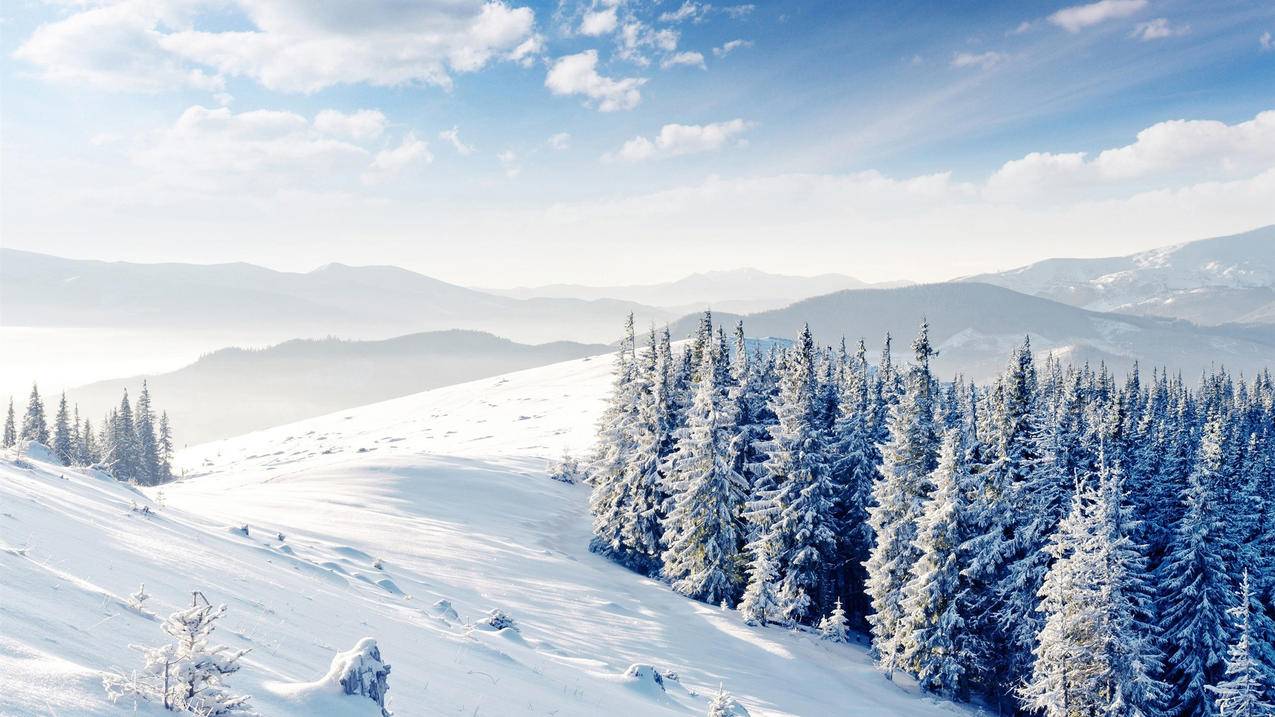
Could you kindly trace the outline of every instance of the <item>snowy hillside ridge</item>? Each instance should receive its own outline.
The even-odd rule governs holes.
[[[1194,241],[1120,257],[1088,259],[1051,259],[1003,272],[967,277],[960,280],[989,283],[1093,310],[1183,318],[1205,324],[1266,322],[1275,302],[1275,224],[1236,235]]]
[[[0,604],[0,714],[80,716],[129,713],[124,704],[110,706],[100,682],[105,674],[137,667],[138,656],[127,646],[162,644],[158,618],[188,604],[195,588],[228,609],[216,637],[233,649],[251,649],[228,684],[264,716],[377,717],[377,703],[318,686],[337,654],[371,636],[391,670],[385,707],[397,714],[704,715],[721,687],[754,715],[951,715],[963,709],[917,697],[914,686],[883,681],[862,647],[830,644],[809,633],[747,627],[737,613],[688,601],[661,583],[636,576],[588,552],[587,487],[556,482],[544,475],[551,460],[586,451],[610,380],[610,360],[584,359],[437,390],[201,446],[178,454],[178,464],[197,466],[202,475],[143,492],[93,471],[53,466],[47,454],[0,458]],[[663,692],[625,675],[633,665],[649,665],[663,677]],[[495,609],[515,620],[519,630],[484,630],[480,624]],[[130,598],[144,582],[145,611],[134,608]]]

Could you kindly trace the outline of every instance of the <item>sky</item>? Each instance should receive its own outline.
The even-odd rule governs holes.
[[[928,281],[1013,267],[1049,256],[1111,256],[1275,224],[1275,2],[1104,0],[1097,2],[768,2],[711,4],[694,0],[507,0],[122,0],[13,0],[0,6],[0,245],[72,257],[131,261],[250,262],[300,272],[329,262],[399,265],[455,283],[493,287],[565,282],[603,284],[666,281],[696,271],[750,266],[796,275],[839,271],[870,281]]]

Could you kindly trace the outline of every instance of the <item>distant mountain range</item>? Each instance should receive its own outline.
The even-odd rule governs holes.
[[[922,317],[930,322],[931,340],[941,351],[934,364],[939,376],[950,377],[959,371],[981,382],[1001,372],[1012,348],[1029,335],[1038,355],[1052,353],[1072,362],[1104,361],[1115,370],[1126,370],[1137,360],[1147,369],[1160,365],[1193,377],[1209,365],[1218,364],[1249,374],[1272,363],[1275,356],[1275,326],[1261,327],[1231,326],[1203,327],[1185,321],[1096,312],[982,283],[954,282],[880,290],[843,291],[802,301],[785,308],[744,316],[716,314],[717,323],[728,326],[742,318],[749,336],[793,337],[807,321],[820,344],[835,344],[843,335],[852,342],[863,336],[873,352],[879,351],[886,333],[893,335],[896,362],[910,361],[910,345]],[[691,334],[698,323],[698,316],[685,316],[670,329],[677,338]]]
[[[1228,323],[1275,323],[1275,225],[1235,235],[1190,242],[1122,257],[1090,259],[1050,259],[1005,272],[972,276],[964,280],[991,284],[1093,310],[1186,319],[1206,326]]]
[[[259,350],[228,348],[210,354],[175,372],[98,382],[68,392],[68,400],[77,403],[82,416],[96,423],[110,407],[117,405],[124,387],[135,397],[145,377],[158,407],[170,413],[178,445],[200,443],[439,387],[607,352],[607,346],[564,342],[535,345],[520,344],[485,333],[455,330],[415,334],[382,341],[294,340]]]
[[[846,289],[885,288],[908,285],[905,281],[872,284],[849,276],[831,273],[808,277],[774,274],[751,268],[694,273],[676,281],[662,283],[615,286],[590,286],[570,284],[557,284],[509,289],[484,289],[490,293],[517,298],[546,298],[609,299],[634,302],[682,313],[701,310],[706,307],[737,313],[751,313],[782,307],[803,299]]]
[[[531,343],[559,340],[592,341],[611,340],[624,315],[632,311],[643,321],[667,322],[680,314],[625,301],[560,298],[515,299],[465,288],[392,266],[355,267],[333,263],[307,273],[282,272],[243,263],[211,265],[177,264],[143,264],[70,259],[0,248],[0,321],[7,326],[121,327],[159,329],[251,330],[252,336],[303,337],[385,338],[414,332],[453,329],[480,330]]]

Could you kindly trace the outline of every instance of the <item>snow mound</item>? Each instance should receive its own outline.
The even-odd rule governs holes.
[[[363,638],[349,651],[337,653],[333,658],[327,674],[315,682],[292,685],[276,685],[273,690],[278,694],[286,695],[299,706],[304,705],[314,708],[319,703],[332,703],[337,695],[368,700],[376,709],[364,704],[352,708],[352,714],[376,714],[382,717],[390,717],[390,712],[384,707],[391,667],[383,661],[376,641],[372,638]]]

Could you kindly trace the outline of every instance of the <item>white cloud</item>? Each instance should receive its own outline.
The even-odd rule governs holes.
[[[14,55],[41,68],[46,77],[90,83],[113,89],[152,91],[189,87],[220,91],[223,76],[246,76],[273,90],[313,92],[338,84],[393,86],[417,83],[450,86],[453,74],[477,71],[498,58],[524,62],[541,47],[534,31],[534,12],[528,7],[513,7],[499,0],[370,4],[354,0],[329,0],[318,4],[293,0],[239,0],[238,4],[253,29],[229,31],[195,30],[192,17],[161,11],[166,5],[142,0],[127,0],[115,5],[83,9],[62,20],[39,27]]]
[[[138,2],[124,2],[114,5],[87,8],[61,20],[41,25],[14,51],[14,57],[37,66],[46,79],[84,84],[108,90],[146,92],[188,88],[213,92],[222,90],[225,84],[220,76],[188,65],[165,48],[166,35],[156,29],[161,20],[171,20],[151,5]]]
[[[954,67],[960,68],[969,67],[979,67],[983,69],[988,69],[1002,62],[1008,57],[1002,53],[991,51],[976,54],[965,52],[961,52],[954,54],[950,64]]]
[[[1275,45],[1272,41],[1272,36],[1270,32],[1266,30],[1259,38],[1259,45],[1262,51],[1270,51],[1275,48]]]
[[[1198,182],[1247,176],[1275,165],[1275,109],[1261,113],[1251,120],[1230,125],[1210,120],[1175,120],[1158,123],[1139,132],[1133,144],[1104,150],[1090,160],[1084,152],[1062,154],[1036,153],[1005,163],[987,182],[988,196],[999,199],[1018,199],[1026,197],[1051,197],[1055,200],[1081,195],[1098,194],[1120,186],[1145,182],[1149,178],[1178,178]]]
[[[360,142],[377,138],[385,131],[387,119],[383,113],[377,110],[362,109],[351,113],[344,113],[337,110],[327,109],[319,112],[314,119],[315,128],[325,134],[344,137]]]
[[[1138,23],[1130,36],[1146,41],[1175,37],[1188,34],[1191,28],[1187,25],[1172,25],[1167,18],[1156,18],[1146,22]]]
[[[579,28],[579,33],[588,36],[601,36],[614,32],[618,25],[617,8],[611,7],[602,10],[586,12],[583,16]]]
[[[428,164],[434,160],[426,142],[419,140],[414,134],[409,132],[397,147],[387,149],[377,152],[370,167],[363,175],[363,181],[368,184],[378,183],[394,177],[413,165],[420,163]]]
[[[755,9],[755,4],[740,4],[742,5],[727,6],[720,9],[733,19],[741,19],[751,14]]]
[[[235,113],[225,106],[213,109],[193,105],[183,113],[173,126],[145,136],[132,156],[134,164],[146,170],[159,184],[219,192],[231,185],[239,187],[245,182],[263,186],[272,185],[285,178],[327,174],[348,175],[356,173],[368,164],[370,151],[355,144],[333,138],[316,129],[305,117],[291,112],[264,110]]]
[[[690,66],[705,69],[705,58],[701,53],[694,51],[681,51],[668,56],[662,59],[660,65],[662,69],[666,69],[677,66]]]
[[[675,51],[680,40],[680,32],[669,28],[655,30],[636,20],[624,23],[620,30],[617,56],[641,66],[649,65],[649,60],[644,53],[648,50],[667,54]]]
[[[679,8],[673,11],[667,11],[661,14],[658,19],[662,22],[675,23],[690,20],[696,22],[702,21],[703,17],[712,10],[712,5],[706,3],[702,4],[690,0],[686,0]]]
[[[1144,9],[1148,4],[1148,0],[1101,0],[1090,4],[1066,7],[1047,17],[1050,22],[1072,33],[1111,20],[1130,16]]]
[[[718,150],[754,125],[740,118],[729,121],[702,125],[665,124],[654,140],[639,136],[628,141],[615,153],[604,156],[604,160],[611,161],[616,160],[634,162],[657,158],[685,155]]]
[[[512,179],[518,176],[521,172],[521,167],[517,153],[510,149],[507,149],[497,154],[497,158],[504,167],[504,172],[506,177]]]
[[[475,151],[473,146],[466,144],[460,139],[458,126],[454,126],[450,129],[439,132],[439,139],[451,144],[458,154],[466,157]]]
[[[558,132],[548,138],[547,145],[554,150],[562,151],[570,148],[571,134],[564,132]]]
[[[752,47],[753,43],[751,41],[740,39],[736,39],[727,42],[720,46],[713,48],[712,52],[715,57],[724,58],[732,52],[739,49]]]
[[[602,112],[633,109],[641,100],[640,87],[648,81],[643,78],[630,78],[614,79],[600,75],[597,70],[598,52],[591,49],[583,52],[558,58],[546,76],[545,85],[555,95],[584,95]]]

